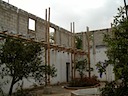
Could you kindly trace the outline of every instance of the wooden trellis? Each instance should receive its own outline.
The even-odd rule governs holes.
[[[5,37],[9,36],[13,38],[19,38],[27,41],[41,43],[45,50],[45,64],[50,65],[50,50],[54,50],[59,52],[61,51],[66,52],[71,54],[71,70],[72,68],[71,73],[72,79],[75,78],[75,63],[76,55],[88,55],[89,58],[89,54],[88,52],[90,51],[86,52],[84,51],[86,50],[78,49],[76,48],[75,43],[75,25],[74,21],[73,23],[71,23],[71,47],[65,47],[61,45],[56,44],[56,38],[54,44],[51,44],[49,40],[50,38],[50,34],[49,36],[50,32],[50,8],[47,10],[46,8],[45,19],[45,40],[43,41],[38,41],[33,38],[28,38],[18,34],[19,33],[15,34],[12,34],[8,31],[1,31],[0,33],[0,37],[2,37],[7,38]],[[46,81],[49,85],[50,83],[50,76],[47,76],[46,74],[46,78],[45,83]],[[68,39],[69,41],[69,36]],[[1,39],[2,39],[4,38],[0,38]],[[55,34],[56,36],[56,33]],[[69,46],[69,43],[68,44]]]

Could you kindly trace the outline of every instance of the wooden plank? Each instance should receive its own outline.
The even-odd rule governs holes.
[[[73,81],[73,55],[71,51],[71,78]],[[72,40],[73,42],[73,37],[71,33],[71,47],[73,46],[72,42],[73,44]],[[72,34],[72,23],[70,23],[70,28]]]
[[[50,32],[49,33],[50,29],[49,31],[50,23],[50,7],[48,10],[48,24],[47,28],[48,38],[48,50],[47,48],[48,52],[48,65],[50,65],[50,41],[49,43],[50,36],[49,38]],[[48,77],[48,85],[50,85],[50,74]]]
[[[89,31],[89,27],[87,27],[87,35],[88,47],[88,61],[89,73],[89,79],[91,77],[91,73],[90,66],[90,44]]]
[[[75,22],[73,22],[73,53],[74,57],[73,61],[74,67],[74,76],[73,76],[75,79],[76,75],[76,67],[75,69],[76,65],[75,61],[76,57],[76,53],[77,51],[75,49],[76,45],[75,47]]]
[[[45,44],[47,44],[47,8],[45,11]],[[46,46],[48,45],[45,45],[45,65],[47,65],[47,47]],[[47,86],[47,74],[45,74],[45,86]],[[44,42],[43,41],[43,43],[44,43]]]

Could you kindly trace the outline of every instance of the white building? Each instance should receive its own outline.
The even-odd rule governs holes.
[[[87,58],[88,50],[88,34],[93,34],[94,39],[94,43],[93,41],[90,41],[90,65],[93,70],[91,73],[91,76],[94,75],[98,76],[98,79],[105,81],[110,81],[114,79],[114,76],[112,71],[112,67],[110,65],[107,69],[107,74],[102,76],[104,77],[103,78],[99,78],[99,73],[98,73],[95,65],[97,62],[106,60],[107,58],[106,53],[105,55],[106,48],[102,42],[103,40],[103,35],[102,33],[110,32],[110,29],[97,30],[93,32],[81,32],[75,35],[82,36],[83,48],[83,50],[79,50],[75,48],[74,47],[74,34],[73,33],[58,26],[54,24],[50,23],[50,28],[54,33],[54,40],[53,44],[50,44],[50,56],[49,60],[47,57],[47,62],[50,61],[50,65],[54,64],[57,70],[57,77],[53,78],[50,78],[50,82],[51,84],[55,84],[59,83],[66,82],[70,81],[72,77],[79,77],[78,72],[75,73],[74,70],[74,58],[76,59],[79,57],[84,58],[82,59]],[[43,19],[27,12],[21,9],[19,9],[16,7],[5,2],[0,0],[0,33],[1,31],[0,37],[2,33],[3,34],[4,31],[7,31],[8,34],[15,35],[21,35],[25,38],[27,39],[34,38],[34,40],[39,42],[43,41],[45,46],[46,45],[48,44],[47,35],[47,25],[48,23]],[[25,79],[24,80],[24,88],[29,88],[34,84],[35,84],[34,80],[30,79],[29,81]],[[10,83],[10,82],[8,84],[3,87],[4,91],[7,93],[9,89]],[[30,21],[32,21],[34,25],[35,28],[33,29],[29,28]],[[15,91],[18,85],[18,83],[14,85],[13,91]],[[12,78],[8,77],[6,78],[10,81],[11,81]],[[1,78],[0,77],[0,82],[4,81]],[[88,72],[84,73],[88,76]],[[22,83],[21,80],[20,83]],[[75,58],[74,56],[75,53]]]

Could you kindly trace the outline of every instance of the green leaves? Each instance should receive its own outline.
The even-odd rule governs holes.
[[[41,65],[41,58],[39,56],[41,52],[41,45],[38,44],[33,42],[23,41],[25,40],[15,38],[7,37],[2,47],[1,52],[0,58],[1,62],[1,65],[5,64],[6,66],[5,68],[7,68],[11,71],[7,73],[9,74],[5,74],[8,75],[21,79],[24,77],[30,76],[29,75],[29,74],[34,67],[39,67],[39,62]],[[3,72],[7,72],[8,71],[4,70],[4,69],[3,67]]]
[[[114,21],[112,25],[112,34],[110,35],[106,34],[104,38],[104,40],[107,45],[107,49],[106,53],[108,57],[108,64],[112,64],[114,67],[113,71],[114,71],[116,79],[114,82],[109,82],[111,83],[106,84],[105,88],[102,89],[102,96],[127,96],[128,90],[127,91],[128,87],[128,20],[126,16],[125,15],[125,9],[124,7],[120,7],[119,9],[118,7],[118,11],[117,16],[114,17]],[[123,82],[119,83],[116,83],[117,80],[121,80]]]
[[[48,65],[46,66],[45,64],[45,72],[49,75],[51,75],[51,77],[56,77],[57,76],[56,71],[57,73],[57,70],[54,66],[53,64],[52,66]]]
[[[10,76],[14,79],[12,79],[12,83],[11,85],[9,94],[11,94],[11,91],[14,84],[20,80],[22,80],[24,78],[29,79],[27,78],[31,77],[37,81],[45,80],[44,79],[44,75],[48,74],[49,75],[53,77],[56,76],[56,70],[54,66],[48,66],[44,64],[43,64],[41,55],[42,57],[43,47],[42,49],[41,44],[31,41],[26,41],[22,39],[17,38],[7,37],[4,42],[5,43],[1,46],[0,53],[0,62],[1,68],[0,73],[3,78],[5,77],[3,76]]]
[[[121,7],[119,8],[118,9],[119,13],[118,11],[117,16],[114,17],[114,23],[113,21],[112,31],[113,35],[110,35],[112,36],[106,34],[104,40],[107,45],[108,48],[107,53],[106,51],[110,64],[113,64],[114,66],[114,71],[117,76],[117,79],[122,78],[128,79],[128,76],[123,76],[122,74],[126,73],[125,72],[121,70],[124,70],[124,65],[128,66],[128,42],[127,44],[128,40],[128,21],[125,15],[125,8]]]
[[[76,67],[75,67],[77,71],[78,71],[80,76],[81,76],[81,80],[83,78],[84,72],[86,69],[87,64],[87,60],[85,58],[84,60],[80,60],[76,62]]]
[[[75,41],[76,45],[77,50],[78,49],[82,49],[82,38],[77,36],[75,36],[76,42]]]

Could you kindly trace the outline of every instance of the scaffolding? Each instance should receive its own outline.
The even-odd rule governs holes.
[[[51,49],[54,50],[66,52],[71,54],[71,77],[72,79],[76,77],[76,76],[75,72],[76,74],[75,65],[76,55],[81,55],[85,56],[84,55],[88,57],[89,73],[89,77],[91,76],[90,67],[90,54],[89,50],[90,51],[89,47],[90,49],[89,40],[90,42],[89,38],[89,34],[87,40],[88,44],[88,52],[87,50],[77,49],[75,43],[75,24],[73,21],[70,26],[71,30],[70,28],[71,38],[71,47],[67,47],[60,45],[56,43],[56,39],[53,40],[55,40],[54,44],[51,44],[49,40],[50,40],[50,25],[51,27],[50,18],[50,8],[49,8],[45,10],[45,21],[44,19],[45,23],[44,21],[45,25],[45,40],[43,41],[34,40],[33,38],[27,38],[20,34],[18,34],[19,32],[16,34],[10,34],[12,33],[6,30],[0,32],[0,37],[2,37],[6,38],[8,36],[15,38],[19,38],[27,41],[41,43],[45,50],[45,63],[46,65],[50,65],[50,51]],[[45,80],[46,84],[48,84],[49,86],[50,82],[50,76],[46,75]],[[89,32],[89,29],[87,29],[87,32]],[[1,40],[4,38],[0,38]],[[56,37],[56,32],[55,35]],[[19,25],[18,26],[19,28]]]

